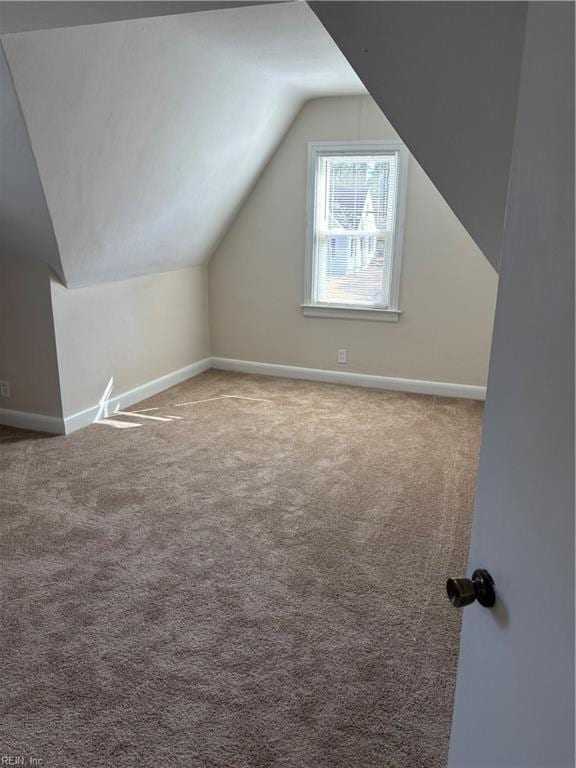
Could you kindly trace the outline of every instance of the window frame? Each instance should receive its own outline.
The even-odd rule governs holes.
[[[397,321],[401,313],[399,306],[401,267],[403,247],[409,153],[402,140],[351,140],[349,141],[319,141],[308,142],[306,212],[305,284],[304,289],[304,300],[301,305],[304,315],[312,317],[338,317],[350,319]],[[314,248],[315,242],[315,224],[317,168],[319,156],[334,155],[350,156],[366,154],[387,154],[391,152],[397,153],[398,159],[397,201],[396,207],[390,283],[390,299],[388,307],[364,306],[354,304],[322,303],[314,301],[316,272]]]

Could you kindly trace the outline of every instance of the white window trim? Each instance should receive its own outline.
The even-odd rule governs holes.
[[[301,305],[304,315],[312,317],[321,317],[372,320],[397,321],[401,313],[399,306],[401,267],[403,245],[409,153],[405,145],[399,140],[357,141],[344,141],[308,142],[308,149],[305,268],[304,300]],[[348,155],[367,153],[377,153],[381,151],[397,151],[399,160],[398,177],[396,221],[390,290],[390,302],[387,308],[372,307],[363,307],[356,305],[322,304],[313,301],[314,265],[314,228],[317,160],[319,155],[326,153]]]

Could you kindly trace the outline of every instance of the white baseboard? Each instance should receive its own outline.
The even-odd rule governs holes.
[[[65,427],[63,418],[34,413],[25,412],[7,409],[0,409],[0,425],[39,432],[55,434],[64,434]]]
[[[69,434],[91,424],[99,418],[103,418],[168,389],[211,368],[229,371],[307,380],[413,393],[484,400],[486,395],[486,388],[481,386],[388,377],[350,372],[307,368],[288,365],[263,363],[225,358],[214,357],[204,359],[110,398],[89,408],[64,418],[4,409],[0,409],[0,425],[56,434]]]
[[[199,374],[211,368],[211,358],[205,358],[190,365],[138,386],[132,389],[111,397],[100,403],[65,418],[65,434],[69,434],[90,424],[100,418],[104,418],[116,412],[157,394]]]
[[[308,380],[413,393],[480,400],[484,400],[486,395],[486,387],[480,386],[433,381],[406,379],[332,370],[316,369],[287,365],[263,363],[225,358],[212,357],[212,367],[221,370]]]
[[[29,413],[6,409],[0,409],[0,425],[9,426],[24,429],[61,435],[67,435],[91,424],[99,418],[103,418],[172,387],[211,368],[211,358],[206,358],[181,369],[177,370],[127,391],[111,397],[89,408],[66,417],[53,417],[35,413]]]

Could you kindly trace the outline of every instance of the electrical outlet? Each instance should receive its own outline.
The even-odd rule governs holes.
[[[337,362],[340,364],[346,364],[347,362],[347,351],[346,349],[342,349],[337,351]]]
[[[10,385],[8,381],[0,381],[0,397],[3,398],[10,398]]]

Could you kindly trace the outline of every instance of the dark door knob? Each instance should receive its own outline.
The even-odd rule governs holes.
[[[464,578],[449,578],[446,585],[447,594],[449,599],[453,606],[458,607],[463,607],[472,603],[476,600],[484,607],[490,607],[494,606],[496,598],[493,579],[487,570],[482,569],[478,569],[473,572],[472,579]]]

